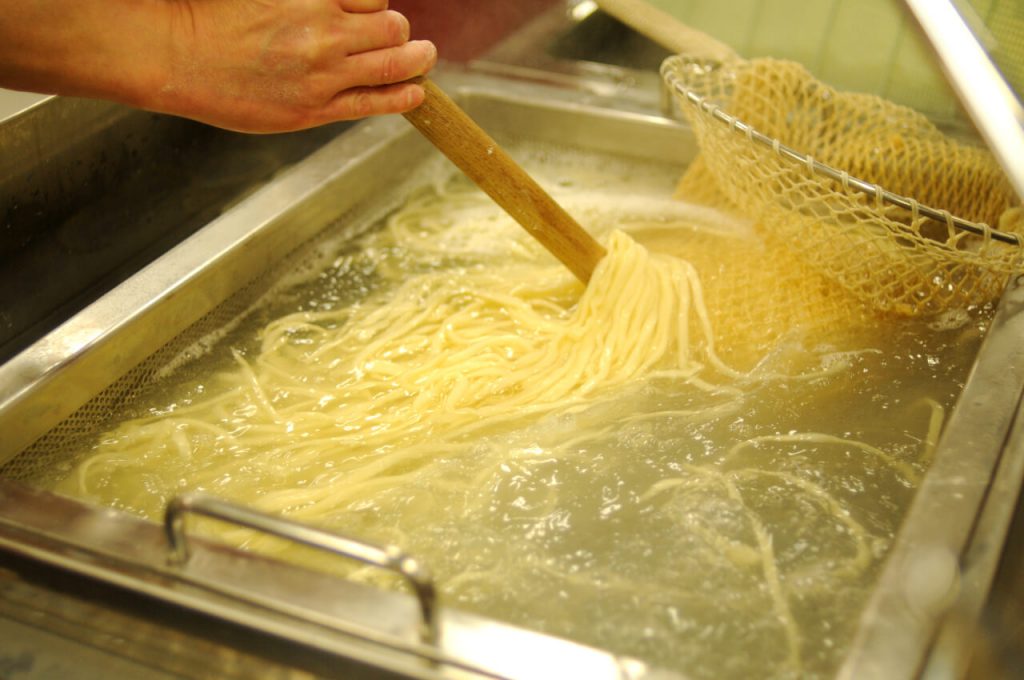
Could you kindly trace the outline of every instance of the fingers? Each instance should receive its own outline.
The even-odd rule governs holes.
[[[408,41],[410,33],[409,21],[398,12],[390,11],[368,13],[353,13],[345,16],[343,29],[344,41],[343,47],[346,53],[351,55],[378,49],[400,46]]]
[[[388,8],[388,0],[338,0],[338,5],[342,10],[352,13],[365,13],[382,11]]]
[[[413,109],[424,100],[424,92],[421,86],[411,83],[398,83],[384,86],[352,88],[339,93],[321,112],[325,122],[337,120],[351,120],[381,114],[401,113]]]
[[[402,46],[366,52],[349,56],[340,66],[340,81],[338,91],[353,87],[385,85],[404,81],[427,73],[436,64],[437,50],[430,41],[411,41]]]

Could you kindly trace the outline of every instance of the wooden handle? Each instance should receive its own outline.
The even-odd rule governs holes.
[[[598,262],[606,253],[605,249],[566,212],[488,135],[468,117],[466,113],[429,79],[419,81],[426,91],[425,101],[417,108],[404,114],[407,119],[460,169],[583,282],[588,282]]]
[[[725,62],[737,59],[738,55],[732,48],[703,32],[686,25],[670,14],[652,5],[644,0],[597,0],[597,5],[604,11],[664,48],[673,53]]]

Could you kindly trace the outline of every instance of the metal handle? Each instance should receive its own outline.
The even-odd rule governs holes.
[[[174,498],[166,508],[164,526],[171,550],[170,560],[177,564],[184,564],[190,556],[185,520],[187,514],[196,514],[249,528],[398,573],[409,583],[418,601],[421,617],[421,639],[425,644],[436,645],[439,639],[439,628],[436,612],[436,592],[430,572],[417,560],[395,546],[382,546],[327,531],[230,503],[202,493],[190,493]]]

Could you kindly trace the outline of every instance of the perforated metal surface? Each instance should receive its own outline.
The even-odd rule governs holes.
[[[78,455],[85,452],[93,441],[115,421],[137,406],[153,388],[158,378],[178,370],[202,357],[249,314],[255,313],[284,277],[313,269],[324,243],[349,239],[371,228],[386,211],[388,204],[381,200],[374,205],[364,206],[341,217],[317,236],[296,248],[278,263],[248,283],[89,401],[22,452],[0,468],[0,476],[29,483],[61,476],[70,470]]]

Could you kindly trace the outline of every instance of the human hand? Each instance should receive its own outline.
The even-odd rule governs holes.
[[[170,53],[166,82],[144,107],[182,115],[225,128],[253,132],[273,132],[300,129],[334,121],[409,110],[423,101],[423,90],[419,85],[403,82],[430,71],[436,60],[436,49],[429,41],[409,41],[409,23],[400,13],[386,10],[387,0],[177,0],[171,2]]]
[[[180,115],[225,128],[250,132],[275,132],[301,129],[334,121],[409,110],[422,102],[423,90],[419,85],[402,82],[430,71],[436,60],[435,46],[425,41],[409,42],[409,24],[401,14],[386,10],[387,0],[32,0],[0,0],[0,86],[31,91],[108,99],[159,112]]]

